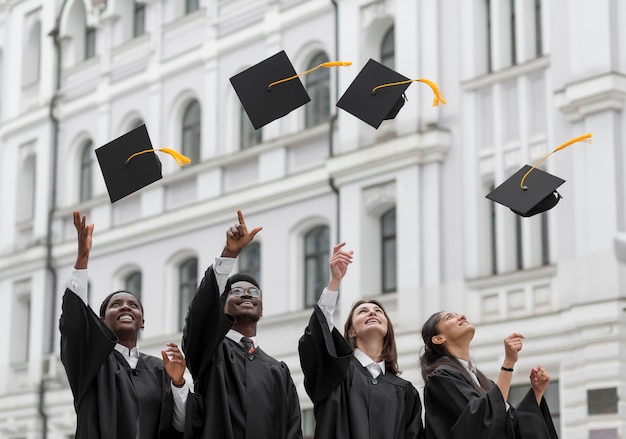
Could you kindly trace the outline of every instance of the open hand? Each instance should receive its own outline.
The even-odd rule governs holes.
[[[176,344],[172,343],[166,343],[166,349],[161,351],[165,369],[172,382],[176,385],[179,385],[184,382],[184,378],[183,378],[186,367],[186,360]]]
[[[333,253],[329,259],[329,263],[331,278],[328,285],[328,289],[336,291],[338,288],[341,281],[347,272],[348,266],[352,261],[353,251],[346,251],[342,250],[346,243],[342,241],[342,243],[335,245],[333,249]]]
[[[226,234],[226,245],[222,253],[222,256],[227,257],[237,257],[238,255],[245,246],[252,241],[257,233],[262,230],[262,227],[257,227],[250,231],[248,231],[242,212],[239,210],[237,211],[239,223],[229,228]]]
[[[73,217],[74,225],[77,231],[77,235],[78,247],[76,263],[74,268],[79,269],[86,269],[92,245],[92,237],[94,228],[94,224],[86,225],[86,216],[81,216],[80,211],[73,211]]]

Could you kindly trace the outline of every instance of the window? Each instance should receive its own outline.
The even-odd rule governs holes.
[[[330,70],[326,68],[320,68],[306,75],[306,88],[311,98],[311,102],[306,107],[306,127],[309,128],[323,123],[329,120],[330,116]],[[325,62],[329,62],[326,54],[322,52],[315,56],[309,65],[309,69],[313,68]]]
[[[542,32],[542,25],[541,20],[542,22],[541,0],[534,0],[535,17],[534,15],[535,23],[535,56],[538,57],[542,56],[543,51]]]
[[[194,257],[186,260],[178,266],[178,275],[179,285],[178,289],[179,293],[179,328],[182,329],[184,327],[186,315],[197,286],[197,258]]]
[[[133,28],[133,37],[137,37],[143,35],[145,32],[145,28],[146,8],[145,4],[136,0],[134,2]]]
[[[28,155],[23,162],[21,171],[18,175],[18,187],[17,185],[18,196],[16,200],[17,204],[16,212],[18,221],[29,220],[33,219],[36,199],[36,157],[33,153]],[[29,149],[33,146],[32,144],[22,145],[21,149]]]
[[[330,255],[329,240],[329,228],[326,226],[319,226],[308,232],[304,237],[305,296],[305,306],[309,307],[315,305],[321,292],[327,283],[329,276],[328,260]]]
[[[38,20],[31,28],[26,40],[25,49],[23,56],[22,77],[22,85],[25,86],[33,85],[39,81],[40,74],[41,32],[41,24]]]
[[[252,242],[245,247],[238,257],[239,272],[248,274],[254,277],[261,285],[261,269],[260,246],[259,242]]]
[[[510,18],[510,64],[514,66],[517,62],[516,37],[516,23],[515,4],[515,0],[509,0]]]
[[[491,0],[485,0],[486,26],[486,38],[487,60],[487,72],[490,73],[493,71],[493,63],[492,40],[492,25],[491,14],[492,10],[491,5]]]
[[[86,60],[91,58],[95,56],[96,52],[96,29],[92,27],[85,27],[85,40],[84,59]]]
[[[199,0],[185,0],[185,14],[189,14],[199,9]]]
[[[201,128],[201,111],[200,106],[197,100],[195,100],[189,104],[184,112],[182,122],[182,153],[191,159],[191,165],[198,163],[200,158]]]
[[[395,44],[394,27],[392,26],[387,32],[382,40],[380,58],[382,64],[392,69],[395,69]]]
[[[15,282],[13,289],[13,302],[11,308],[11,333],[16,335],[10,339],[10,363],[16,365],[23,364],[29,360],[30,337],[31,291],[31,279]]]
[[[548,216],[546,212],[540,213],[541,247],[541,265],[549,265],[550,263],[549,233]]]
[[[396,230],[396,209],[394,207],[382,215],[381,219],[381,223],[382,273],[382,289],[383,293],[396,291],[397,287],[397,258],[396,245],[397,241]]]
[[[314,439],[315,427],[316,423],[313,409],[304,409],[301,414],[303,439]]]
[[[142,294],[142,273],[139,271],[135,271],[126,277],[125,282],[125,290],[132,293],[141,300]]]
[[[262,128],[255,130],[255,129],[250,121],[248,116],[242,106],[240,106],[239,118],[240,122],[240,148],[243,150],[249,148],[262,142]]]
[[[558,380],[552,380],[544,393],[544,398],[549,407],[553,422],[558,436],[561,437],[560,428],[560,405],[559,384]],[[510,388],[508,401],[514,406],[518,406],[526,394],[530,389],[530,385],[524,384],[522,385],[512,385]]]
[[[92,145],[93,145],[92,141],[88,141],[83,148],[81,156],[80,167],[80,172],[79,201],[82,202],[92,198],[92,177],[93,170]]]
[[[516,266],[517,270],[524,270],[523,253],[523,244],[522,221],[520,215],[515,215],[515,242],[516,254],[515,252]]]
[[[617,414],[618,412],[619,399],[616,386],[611,388],[593,389],[587,389],[587,397],[588,413],[589,415],[608,414]]]

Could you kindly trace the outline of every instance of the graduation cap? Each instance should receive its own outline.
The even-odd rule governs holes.
[[[96,149],[95,151],[105,182],[111,202],[117,201],[162,178],[161,163],[154,151],[161,151],[173,156],[180,166],[190,163],[190,159],[169,148],[153,149],[146,126],[143,124],[129,132]]]
[[[440,93],[436,84],[424,78],[410,79],[371,58],[365,65],[345,92],[336,105],[377,129],[383,121],[395,118],[405,102],[405,92],[412,82],[423,82],[430,86],[435,94],[433,106],[446,103]]]
[[[351,65],[351,62],[336,61],[323,63],[300,74],[296,74],[295,70],[284,50],[230,78],[230,81],[255,129],[258,129],[267,124],[286,115],[292,111],[307,103],[311,100],[302,83],[298,78],[315,70],[322,67],[334,67]]]
[[[590,142],[591,134],[586,134],[575,138],[561,145],[546,155],[533,166],[526,165],[505,181],[485,197],[489,199],[510,208],[515,213],[523,217],[529,217],[548,210],[554,207],[562,197],[557,191],[558,187],[563,184],[565,180],[536,168],[545,159],[552,154],[563,149],[568,146],[579,141]]]

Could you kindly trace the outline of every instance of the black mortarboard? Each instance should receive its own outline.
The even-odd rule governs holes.
[[[382,121],[395,118],[405,101],[404,93],[411,83],[403,84],[380,88],[373,92],[374,88],[381,85],[411,80],[371,58],[365,65],[345,92],[336,105],[375,128],[379,127]]]
[[[114,140],[96,149],[96,153],[109,195],[112,203],[133,193],[162,178],[161,169],[161,162],[153,151],[138,155],[129,160],[133,154],[152,149],[152,145],[145,124],[138,127]]]
[[[311,100],[300,80],[296,78],[270,86],[272,83],[295,76],[296,72],[285,52],[282,51],[230,78],[230,81],[255,129],[258,129],[271,122],[286,115],[295,109],[307,103]]]
[[[552,208],[557,204],[561,197],[556,190],[565,180],[528,165],[526,165],[505,181],[486,196],[489,199],[510,208],[515,213],[523,217],[529,217],[548,210]],[[526,189],[520,187],[523,179],[523,185]],[[532,169],[530,173],[527,172]]]

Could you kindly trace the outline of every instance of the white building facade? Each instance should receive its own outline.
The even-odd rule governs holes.
[[[179,343],[187,305],[200,278],[223,247],[226,229],[237,221],[236,211],[241,208],[249,226],[263,225],[263,230],[238,261],[238,269],[258,275],[263,289],[265,315],[259,325],[259,342],[267,352],[289,365],[301,399],[305,435],[312,435],[312,406],[303,388],[297,345],[316,298],[328,279],[327,262],[333,244],[345,240],[356,256],[342,285],[338,321],[342,321],[356,298],[373,297],[383,301],[394,323],[403,377],[423,389],[418,363],[422,324],[434,311],[447,310],[465,313],[477,327],[472,356],[486,374],[495,378],[504,354],[502,339],[516,331],[527,337],[514,374],[514,396],[528,388],[528,370],[539,363],[554,377],[547,396],[562,438],[626,438],[626,182],[622,172],[626,164],[626,2],[611,0],[0,0],[0,301],[0,328],[9,338],[0,362],[0,439],[72,438],[75,426],[72,399],[59,358],[58,322],[61,298],[77,251],[71,211],[80,210],[96,226],[90,264],[90,305],[96,309],[107,294],[122,287],[141,294],[146,322],[139,349],[156,355],[166,341]],[[353,61],[351,68],[321,69],[301,78],[313,101],[255,132],[242,109],[228,78],[284,49],[299,73],[328,60]],[[162,156],[164,179],[112,205],[93,150],[145,122],[154,146],[174,148],[193,158],[193,165],[183,168]],[[334,105],[370,57],[409,77],[437,81],[448,105],[432,107],[432,90],[420,83],[412,84],[400,114],[376,130]],[[576,144],[544,161],[543,168],[565,180],[558,206],[544,214],[524,219],[483,197],[524,164],[532,164],[561,143],[587,132],[593,133],[593,144]]]

